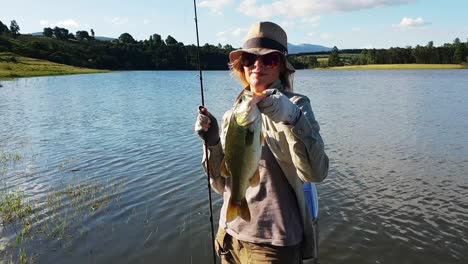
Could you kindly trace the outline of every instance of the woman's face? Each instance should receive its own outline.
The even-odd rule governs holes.
[[[244,53],[241,58],[245,76],[245,78],[248,82],[252,91],[255,92],[261,92],[268,88],[272,83],[279,79],[280,73],[280,63],[281,61],[279,53],[274,52],[262,56],[258,56],[253,54],[248,53]]]

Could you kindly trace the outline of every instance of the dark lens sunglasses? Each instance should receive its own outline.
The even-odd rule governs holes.
[[[267,67],[275,67],[279,64],[280,60],[280,55],[276,52],[269,53],[264,55],[258,55],[250,53],[244,52],[241,57],[241,62],[244,67],[250,67],[254,64],[257,59],[261,60],[263,64]]]

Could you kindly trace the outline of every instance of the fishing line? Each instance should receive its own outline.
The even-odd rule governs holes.
[[[208,161],[208,149],[205,143],[204,148],[206,160],[206,167],[209,202],[210,219],[211,229],[212,250],[213,258],[213,263],[216,264],[215,244],[213,219],[212,206],[211,188],[210,179],[210,165]],[[197,54],[199,74],[200,84],[201,103],[203,107],[205,105],[204,96],[203,82],[201,66],[199,47],[199,41],[198,24],[196,4],[196,0],[193,0],[195,17],[194,17],[196,29],[197,45]]]

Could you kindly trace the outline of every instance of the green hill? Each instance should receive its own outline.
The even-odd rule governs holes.
[[[21,56],[11,53],[7,53],[3,52],[5,53],[0,53],[0,79],[8,79],[22,77],[42,76],[51,75],[79,74],[92,73],[96,73],[109,72],[105,70],[100,70],[76,67],[62,64],[54,63],[49,61],[30,58]]]

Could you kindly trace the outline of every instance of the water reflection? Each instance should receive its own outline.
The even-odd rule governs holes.
[[[52,194],[83,179],[98,185],[93,197],[80,202],[78,208],[87,208],[87,212],[75,217],[66,236],[26,241],[25,250],[39,263],[65,262],[132,263],[207,263],[211,258],[206,182],[200,166],[201,144],[193,132],[193,124],[200,98],[197,72],[119,72],[106,74],[30,78],[4,83],[0,93],[0,146],[4,152],[20,153],[24,158],[1,175],[2,189],[20,189],[35,206],[34,215],[63,218],[73,200],[67,197],[52,215],[46,199]],[[295,90],[309,96],[316,114],[331,162],[329,179],[318,186],[321,205],[321,257],[323,263],[462,263],[468,261],[466,250],[468,246],[468,158],[468,109],[463,101],[467,96],[468,79],[464,71],[298,71]],[[207,107],[219,118],[232,103],[240,88],[227,72],[208,72],[204,75]],[[12,229],[2,229],[1,246],[12,247],[17,233]],[[107,198],[106,206],[92,212],[93,202]],[[215,223],[221,204],[220,197],[214,195]],[[121,186],[110,193],[105,191],[105,186]]]

